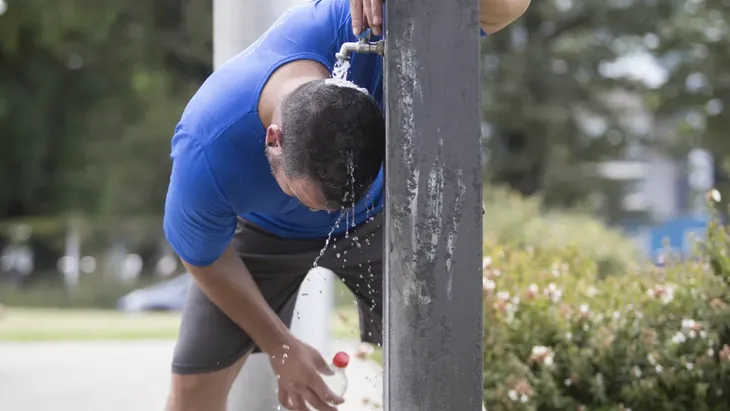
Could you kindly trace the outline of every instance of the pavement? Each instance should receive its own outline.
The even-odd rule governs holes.
[[[0,343],[0,411],[164,411],[169,384],[169,367],[174,341],[127,341],[123,342],[65,342],[43,343]],[[375,363],[354,358],[348,368],[349,383],[345,405],[340,407],[340,411],[368,411],[378,409],[382,396],[382,372]],[[338,341],[332,344],[332,351],[344,350],[354,351],[357,346],[355,342]]]

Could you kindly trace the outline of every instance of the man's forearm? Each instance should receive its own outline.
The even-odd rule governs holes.
[[[229,246],[220,258],[209,267],[196,267],[184,264],[193,276],[201,290],[233,321],[246,332],[262,351],[272,354],[286,344],[292,336],[287,327],[270,307],[259,290],[252,276],[233,248]]]
[[[479,5],[479,13],[480,25],[484,31],[488,34],[494,33],[504,28],[511,23],[524,14],[530,4],[530,0],[480,0]]]

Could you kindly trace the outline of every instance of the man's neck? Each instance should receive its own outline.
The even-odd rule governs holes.
[[[259,116],[265,128],[271,125],[278,116],[278,111],[284,98],[301,85],[311,81],[331,77],[329,71],[323,66],[315,61],[307,60],[297,60],[282,66],[272,74],[263,89],[260,98],[258,105]]]

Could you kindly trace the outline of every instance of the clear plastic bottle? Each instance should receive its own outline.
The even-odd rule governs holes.
[[[348,383],[345,370],[349,363],[350,358],[348,354],[344,352],[337,352],[333,358],[332,362],[329,367],[333,371],[333,375],[326,375],[322,374],[322,378],[327,385],[333,392],[335,394],[341,397],[345,395]],[[317,411],[309,404],[307,404],[307,408],[311,411]]]
[[[350,358],[348,354],[344,352],[339,352],[334,355],[330,368],[334,371],[332,375],[321,375],[324,381],[333,392],[335,394],[341,397],[345,394],[348,384],[346,373],[346,368],[349,364]]]

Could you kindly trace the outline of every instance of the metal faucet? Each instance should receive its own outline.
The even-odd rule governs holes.
[[[378,54],[382,56],[384,55],[385,47],[385,41],[382,39],[376,42],[370,42],[371,33],[370,29],[366,29],[358,38],[358,42],[347,42],[342,45],[339,52],[336,54],[336,58],[341,62],[349,60],[352,53]]]

